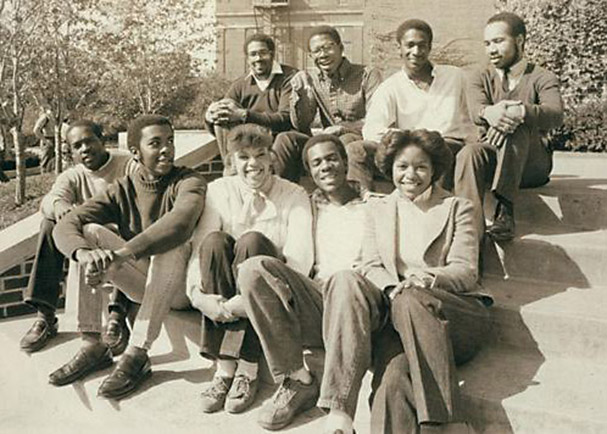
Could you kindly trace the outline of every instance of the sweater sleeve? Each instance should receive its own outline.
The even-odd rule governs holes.
[[[206,183],[202,175],[192,171],[182,177],[178,182],[176,196],[172,209],[143,231],[127,242],[124,247],[136,258],[148,257],[157,254],[166,252],[188,241],[203,211],[206,188]]]
[[[113,223],[119,224],[121,213],[117,198],[122,187],[117,181],[109,186],[107,190],[99,193],[74,209],[58,222],[53,232],[53,237],[57,247],[67,258],[74,258],[74,253],[80,249],[94,249],[95,247],[86,240],[83,233],[83,229],[86,224],[95,223],[102,225]]]
[[[300,187],[293,194],[294,196],[292,201],[287,223],[287,233],[285,245],[283,249],[283,254],[286,259],[287,265],[307,276],[310,274],[314,259],[314,250],[312,228],[312,213],[309,198],[305,191]]]
[[[396,106],[390,87],[391,81],[387,81],[378,87],[371,100],[362,131],[364,139],[376,142],[380,141],[385,130],[393,125],[396,121]]]
[[[303,132],[308,132],[318,110],[318,105],[312,87],[312,80],[306,71],[299,71],[291,81],[292,90],[290,100],[290,111],[291,123],[296,130]]]
[[[250,122],[270,128],[275,133],[290,130],[291,128],[290,111],[290,101],[292,89],[291,84],[291,79],[294,73],[285,71],[285,73],[282,82],[276,92],[279,92],[279,102],[278,109],[274,111],[267,110],[263,111],[257,111],[247,110],[247,122]],[[273,80],[277,80],[278,78],[274,76]]]
[[[223,229],[222,226],[221,215],[218,209],[220,198],[225,196],[225,191],[220,188],[221,181],[217,180],[209,185],[205,200],[205,207],[192,236],[192,251],[188,267],[186,279],[186,292],[189,296],[195,288],[201,288],[200,253],[202,243],[206,236],[211,232]]]
[[[50,219],[55,219],[55,214],[54,207],[56,202],[62,202],[69,206],[75,205],[76,201],[76,196],[74,191],[76,180],[76,174],[75,170],[69,169],[59,175],[53,184],[50,191],[45,195],[41,202],[40,210],[44,216]]]
[[[467,86],[467,101],[470,117],[474,123],[479,126],[488,126],[487,122],[480,116],[481,110],[485,107],[494,104],[484,84],[486,76],[483,71],[476,71],[470,75]]]
[[[557,76],[550,72],[544,71],[538,78],[534,84],[537,95],[537,100],[530,102],[524,102],[525,110],[525,123],[542,131],[546,131],[560,126],[563,121],[563,104],[559,88],[559,82]]]

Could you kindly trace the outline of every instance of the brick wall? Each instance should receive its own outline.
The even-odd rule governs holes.
[[[33,256],[22,263],[0,273],[0,319],[10,317],[29,314],[35,312],[35,309],[23,302],[23,296],[28,284],[34,258]],[[209,182],[221,176],[223,169],[223,165],[219,156],[210,161],[200,165],[197,170],[205,176]],[[62,288],[62,294],[59,301],[59,308],[65,307],[64,288]],[[67,265],[65,269],[67,273]]]
[[[31,257],[23,263],[15,266],[3,272],[0,276],[0,318],[23,315],[35,312],[35,309],[23,302],[23,296],[27,287],[33,263],[34,257]],[[65,304],[64,289],[62,286],[61,295],[58,307],[63,308]]]

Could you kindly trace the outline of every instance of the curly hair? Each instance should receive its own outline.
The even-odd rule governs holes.
[[[268,50],[272,52],[273,56],[275,53],[275,43],[271,36],[261,33],[256,33],[248,36],[245,41],[243,47],[244,54],[248,54],[248,46],[253,42],[260,42],[266,44]]]
[[[66,133],[68,134],[73,129],[77,127],[88,128],[98,139],[103,139],[103,129],[101,125],[91,120],[85,119],[79,119],[81,120],[76,120],[70,123],[67,129]]]
[[[162,126],[169,126],[173,131],[173,126],[171,121],[167,117],[153,114],[146,115],[142,115],[133,120],[128,126],[127,135],[127,144],[130,149],[140,149],[141,133],[144,128],[155,125]]]
[[[266,128],[256,124],[249,123],[239,125],[232,129],[227,136],[227,149],[230,154],[246,147],[258,147],[271,148],[273,140],[270,131]]]
[[[339,137],[333,135],[325,134],[319,134],[308,139],[303,148],[302,153],[302,160],[304,167],[309,174],[310,170],[308,158],[308,153],[309,149],[316,145],[320,143],[330,142],[334,144],[339,154],[343,160],[346,165],[348,160],[346,149],[343,143]]]
[[[400,24],[396,32],[396,42],[400,45],[403,38],[406,32],[412,29],[420,31],[426,34],[429,43],[432,44],[433,38],[433,32],[431,26],[426,22],[422,20],[416,19],[409,19]]]
[[[418,130],[403,130],[393,131],[385,135],[382,139],[375,156],[375,163],[385,177],[392,179],[393,165],[395,158],[399,155],[402,150],[411,145],[417,146],[429,156],[432,164],[433,171],[432,178],[433,183],[442,176],[453,163],[453,155],[439,132],[420,129]]]

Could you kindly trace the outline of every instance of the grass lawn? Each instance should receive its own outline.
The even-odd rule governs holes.
[[[0,230],[1,230],[26,217],[38,211],[42,197],[49,191],[55,179],[55,174],[39,174],[26,177],[26,200],[24,204],[20,206],[16,206],[14,200],[16,185],[16,179],[12,179],[7,183],[0,183]]]

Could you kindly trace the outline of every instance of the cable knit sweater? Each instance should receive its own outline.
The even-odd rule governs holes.
[[[149,181],[144,178],[140,170],[111,184],[107,190],[98,194],[78,207],[58,222],[53,234],[57,247],[67,257],[73,258],[78,249],[94,249],[83,236],[83,226],[89,223],[107,224],[116,223],[120,234],[127,242],[125,247],[136,259],[166,252],[188,241],[204,208],[206,182],[202,176],[191,169],[183,167],[174,167],[170,173],[154,181]]]

